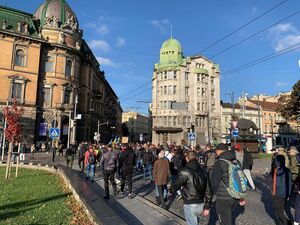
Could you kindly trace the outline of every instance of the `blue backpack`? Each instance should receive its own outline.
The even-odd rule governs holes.
[[[227,191],[229,195],[233,198],[238,199],[245,198],[247,190],[247,180],[243,171],[239,164],[238,164],[236,160],[234,161],[230,161],[223,159],[218,159],[225,162],[228,164],[228,169],[229,185],[227,188],[223,181],[221,181],[223,185]]]

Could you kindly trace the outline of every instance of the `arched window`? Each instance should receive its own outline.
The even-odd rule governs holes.
[[[71,104],[71,100],[72,88],[68,87],[67,86],[64,90],[64,96],[63,103],[66,104]]]
[[[49,56],[46,57],[45,66],[45,72],[54,72],[54,61],[53,57]]]
[[[19,49],[19,50],[16,51],[15,60],[15,65],[24,67],[25,65],[25,55],[26,57],[24,50]]]
[[[71,60],[67,60],[66,64],[65,75],[66,77],[70,77],[72,74],[72,64],[73,64]]]

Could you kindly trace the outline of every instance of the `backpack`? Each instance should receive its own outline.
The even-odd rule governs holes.
[[[95,164],[96,160],[96,158],[94,152],[91,153],[90,151],[88,160],[89,164]]]
[[[224,183],[224,182],[221,181],[228,193],[232,198],[236,199],[240,199],[245,197],[246,196],[247,186],[247,180],[243,171],[240,166],[237,162],[236,160],[233,162],[223,159],[218,159],[225,162],[228,164],[228,169],[229,185],[227,188]]]

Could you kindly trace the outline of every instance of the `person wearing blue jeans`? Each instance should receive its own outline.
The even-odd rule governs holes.
[[[154,160],[154,155],[152,151],[148,148],[146,148],[146,152],[145,152],[143,161],[144,163],[144,180],[146,180],[147,173],[149,173],[150,178],[150,182],[154,181],[153,180],[152,172]]]
[[[182,195],[184,206],[185,219],[186,219],[188,225],[199,225],[200,215],[201,214],[204,216],[208,216],[211,205],[212,197],[208,176],[205,170],[200,167],[200,165],[196,159],[196,152],[192,151],[188,151],[186,155],[186,165],[179,173],[174,183],[172,183],[170,191],[171,194],[175,194],[181,188]]]
[[[147,164],[149,165],[145,165],[144,168],[144,180],[146,180],[147,173],[148,173],[150,177],[150,181],[152,182],[153,181],[152,170],[152,164]]]
[[[89,151],[86,152],[85,157],[86,173],[86,179],[87,179],[91,178],[91,182],[95,181],[94,180],[95,173],[96,157],[96,153],[92,147],[90,147]]]

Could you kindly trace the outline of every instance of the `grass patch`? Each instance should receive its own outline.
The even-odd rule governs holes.
[[[39,224],[59,225],[62,224],[71,224],[74,216],[72,211],[68,204],[71,194],[65,192],[59,177],[53,174],[43,171],[24,169],[19,169],[19,177],[7,181],[4,179],[5,171],[5,167],[0,167],[0,224],[20,225]],[[12,174],[14,177],[14,169],[12,169]]]
[[[258,157],[259,159],[263,159],[266,158],[267,159],[271,159],[273,154],[271,153],[272,154],[263,153],[259,153]]]

